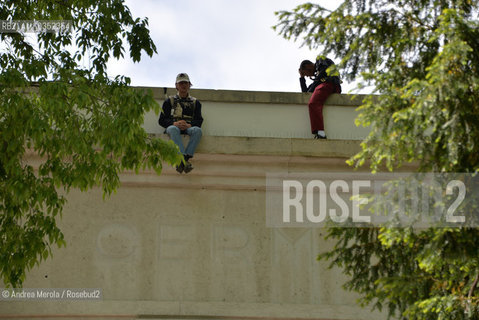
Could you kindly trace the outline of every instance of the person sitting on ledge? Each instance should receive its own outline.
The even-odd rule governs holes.
[[[203,120],[201,113],[201,103],[189,94],[190,87],[192,86],[189,77],[186,73],[181,73],[177,75],[175,84],[177,91],[177,95],[169,97],[164,101],[161,114],[158,121],[160,126],[166,128],[166,132],[174,143],[178,146],[180,151],[185,160],[175,168],[180,173],[188,173],[194,168],[189,161],[193,156],[202,136],[202,131],[201,127]],[[186,134],[190,136],[189,144],[185,148],[180,134]]]
[[[324,103],[329,96],[334,93],[341,93],[341,82],[338,76],[329,76],[326,71],[328,67],[334,64],[333,60],[326,58],[318,57],[315,64],[309,60],[303,60],[300,65],[299,71],[300,75],[300,84],[302,92],[313,92],[308,104],[310,119],[311,131],[314,136],[314,139],[327,139],[326,135],[324,131],[323,109]],[[309,77],[314,81],[308,86],[306,86],[305,76]]]

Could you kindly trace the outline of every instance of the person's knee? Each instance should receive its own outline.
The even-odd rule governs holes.
[[[169,126],[166,130],[166,133],[169,135],[176,134],[180,134],[180,129],[177,127],[173,125]]]
[[[199,127],[195,127],[197,126],[191,128],[191,130],[192,134],[190,135],[196,135],[194,136],[201,137],[202,135],[202,129]]]

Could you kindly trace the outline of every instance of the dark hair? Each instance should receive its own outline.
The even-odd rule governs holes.
[[[314,63],[312,61],[308,60],[303,60],[300,65],[300,69],[304,69],[306,66],[307,65],[312,65],[310,64],[314,65]]]

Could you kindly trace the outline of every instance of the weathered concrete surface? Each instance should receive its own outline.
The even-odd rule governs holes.
[[[332,244],[323,240],[324,230],[312,228],[267,228],[265,221],[266,174],[272,172],[350,172],[344,161],[359,150],[359,141],[231,136],[214,136],[206,134],[193,161],[195,168],[189,175],[179,175],[172,167],[165,167],[161,177],[149,171],[137,175],[127,172],[121,176],[122,186],[110,199],[104,200],[98,188],[85,193],[71,192],[60,224],[68,244],[66,248],[54,250],[54,256],[29,273],[24,288],[102,288],[102,301],[42,301],[0,302],[0,317],[87,319],[284,319],[384,319],[383,315],[358,307],[355,302],[357,296],[340,289],[345,280],[339,269],[327,269],[327,263],[315,260],[318,253],[331,248]],[[35,164],[39,159],[32,155],[28,160]],[[303,99],[303,95],[299,94],[290,99]]]
[[[198,90],[192,90],[191,94],[199,99],[202,103],[202,111],[204,118],[203,130],[205,135],[214,136],[243,137],[294,138],[308,139],[312,137],[310,130],[308,108],[307,106],[311,93],[303,93],[266,92],[244,91],[214,90]],[[323,112],[326,132],[329,139],[354,140],[363,140],[369,132],[368,128],[356,127],[354,121],[358,114],[357,108],[365,97],[361,95],[356,96],[333,94],[327,99]],[[145,116],[145,126],[148,131],[156,134],[163,133],[164,129],[158,126],[158,117],[153,111]],[[164,99],[163,88],[139,88],[152,91],[155,98],[161,106]],[[175,94],[175,89],[167,88],[167,94],[171,95]]]

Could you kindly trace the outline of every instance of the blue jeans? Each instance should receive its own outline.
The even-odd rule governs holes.
[[[181,135],[181,132],[179,128],[173,125],[171,125],[166,129],[166,133],[170,136],[171,140],[179,147],[180,151],[183,155],[187,155],[193,157],[195,151],[201,139],[202,135],[202,131],[200,127],[194,126],[186,130],[186,134],[190,136],[190,140],[186,148],[184,147]]]

